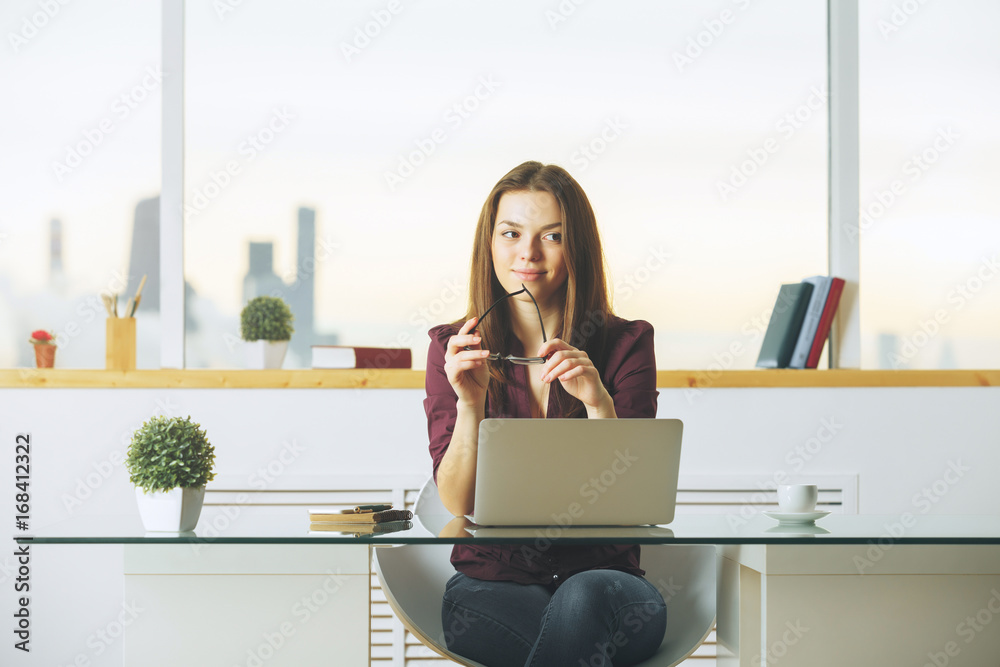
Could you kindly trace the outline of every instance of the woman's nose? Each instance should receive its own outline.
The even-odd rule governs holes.
[[[540,257],[540,248],[536,240],[526,235],[522,237],[520,247],[520,256],[523,261],[537,261]]]

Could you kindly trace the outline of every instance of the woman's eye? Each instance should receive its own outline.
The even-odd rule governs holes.
[[[552,233],[548,234],[544,237],[553,242],[558,243],[562,241],[562,234],[557,232]]]
[[[517,238],[517,232],[513,230],[506,230],[500,233],[502,237],[514,239],[512,238]]]

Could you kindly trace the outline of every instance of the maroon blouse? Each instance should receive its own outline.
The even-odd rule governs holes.
[[[541,539],[534,545],[455,545],[450,561],[458,571],[477,579],[512,581],[524,584],[558,584],[576,572],[592,569],[614,569],[640,575],[645,573],[639,566],[639,545],[554,545]],[[652,418],[656,416],[657,402],[656,377],[652,326],[643,320],[628,321],[615,317],[608,321],[606,364],[600,375],[613,400],[618,418]],[[425,402],[434,478],[450,443],[457,414],[457,397],[443,368],[448,339],[457,333],[457,326],[439,325],[428,331],[432,341],[428,353]],[[486,416],[531,418],[527,367],[512,365],[515,384],[507,387],[504,414],[495,414],[487,401]],[[550,391],[547,417],[561,417],[554,393]],[[523,354],[522,350],[510,350],[511,354]]]

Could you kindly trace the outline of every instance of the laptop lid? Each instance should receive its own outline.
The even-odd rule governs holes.
[[[671,523],[674,515],[683,423],[675,419],[485,419],[480,424],[478,446],[475,499],[473,521],[482,526],[544,525],[579,526],[608,525],[628,526]]]

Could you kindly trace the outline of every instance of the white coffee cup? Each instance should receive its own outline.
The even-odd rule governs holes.
[[[818,498],[818,489],[816,485],[798,484],[794,485],[778,485],[777,490],[778,505],[781,513],[805,513],[814,511]]]

